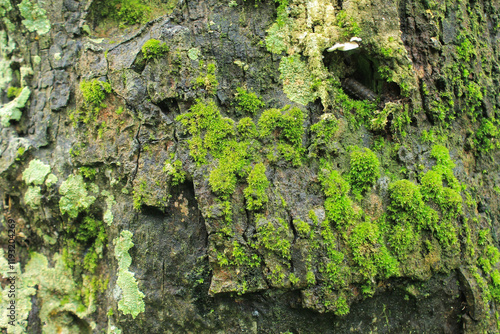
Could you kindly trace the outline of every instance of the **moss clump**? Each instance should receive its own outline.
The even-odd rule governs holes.
[[[83,267],[91,273],[94,273],[98,263],[98,259],[102,257],[103,251],[107,241],[107,234],[103,222],[87,215],[79,225],[75,238],[75,239],[83,245],[90,245],[83,260]]]
[[[500,148],[500,129],[499,127],[500,123],[497,119],[493,118],[492,120],[482,119],[481,124],[477,131],[475,135],[474,142],[475,147],[478,152],[483,152],[487,153],[493,150]]]
[[[9,87],[7,91],[7,97],[10,98],[14,99],[14,98],[18,97],[21,93],[23,89],[24,88],[18,87]]]
[[[10,125],[10,121],[14,120],[19,121],[22,115],[21,109],[24,107],[30,96],[30,91],[28,87],[24,87],[19,96],[18,95],[15,99],[4,105],[0,109],[0,123],[3,127],[7,127]]]
[[[120,24],[120,28],[124,25],[130,25],[142,23],[146,20],[152,9],[138,0],[101,0],[99,1],[94,1],[91,6],[90,12],[96,17],[93,18],[97,20],[97,16],[100,20],[107,18],[115,21]]]
[[[221,156],[218,160],[217,167],[210,172],[209,179],[209,183],[213,191],[224,198],[227,198],[234,193],[238,179],[238,176],[242,176],[246,173],[246,168],[250,163],[247,158],[251,152],[251,144],[248,142],[243,142],[229,141]]]
[[[171,179],[171,185],[177,185],[183,183],[185,180],[186,174],[187,173],[183,171],[182,167],[182,163],[180,160],[176,160],[172,162],[171,160],[166,160],[164,164],[163,170]],[[174,159],[173,155],[172,153],[171,159]]]
[[[332,113],[326,113],[322,114],[320,119],[317,123],[313,124],[310,128],[312,136],[312,142],[309,148],[309,156],[313,158],[317,156],[319,152],[323,151],[326,155],[330,153],[335,149],[331,146],[334,142],[335,137],[339,129],[339,125],[338,121]]]
[[[264,102],[262,102],[260,98],[253,92],[248,92],[245,88],[239,87],[237,89],[237,93],[235,96],[235,100],[237,104],[235,109],[239,112],[245,112],[253,114],[257,111],[264,106]]]
[[[264,222],[257,226],[258,238],[258,244],[265,249],[275,253],[284,259],[291,260],[291,244],[288,238],[288,229],[283,219],[279,218],[276,221],[276,226],[270,221]]]
[[[159,58],[166,54],[169,50],[169,48],[165,43],[155,39],[150,39],[144,43],[142,47],[142,51],[143,55],[146,60]]]
[[[102,104],[107,94],[111,93],[112,89],[111,85],[107,82],[102,81],[94,79],[90,81],[82,80],[80,83],[80,89],[82,93],[85,103],[90,107],[94,108],[98,108],[102,107]]]
[[[350,186],[348,182],[344,180],[338,171],[333,170],[331,166],[327,164],[323,164],[321,167],[321,171],[318,177],[321,183],[326,199],[325,204],[324,204],[328,220],[339,225],[350,225],[355,218],[355,213],[353,209],[353,203],[349,196]]]
[[[237,125],[238,134],[244,139],[252,139],[257,137],[258,133],[255,124],[250,117],[241,118]]]
[[[265,174],[266,169],[263,163],[259,163],[254,166],[247,179],[248,186],[244,191],[245,198],[247,202],[247,209],[252,210],[257,210],[261,208],[264,203],[267,203],[268,199],[266,191],[269,186],[269,182]]]
[[[360,272],[366,280],[370,280],[379,274],[386,279],[399,273],[399,263],[390,254],[381,238],[381,234],[377,224],[366,221],[358,224],[354,227],[349,236],[348,241],[352,251],[353,259],[361,268]]]
[[[380,176],[380,163],[375,153],[367,148],[361,149],[355,149],[350,156],[350,163],[349,180],[353,188],[353,191],[359,193],[364,192],[370,189]]]
[[[304,113],[298,108],[290,108],[287,106],[282,109],[270,109],[263,112],[258,122],[259,136],[266,142],[272,142],[272,146],[268,149],[268,159],[275,162],[280,156],[276,157],[276,152],[287,161],[291,161],[294,166],[300,166],[302,157],[304,150],[302,146],[302,138],[304,134],[303,122],[305,117]]]
[[[179,116],[175,119],[182,124],[193,137],[188,141],[190,150],[190,154],[198,164],[202,164],[206,162],[206,156],[209,149],[216,156],[221,153],[225,145],[226,139],[234,134],[234,121],[228,118],[222,117],[218,108],[212,100],[208,101],[197,100],[197,103],[192,107],[188,113]]]
[[[63,214],[67,213],[70,218],[76,218],[80,212],[86,210],[95,200],[95,196],[89,196],[86,186],[81,175],[70,175],[67,180],[62,183],[59,189],[59,192],[62,196],[59,202],[60,211]]]
[[[212,95],[216,93],[219,84],[216,75],[216,65],[213,63],[209,63],[206,67],[205,75],[201,74],[196,78],[192,82],[195,88],[203,88],[207,94]],[[200,69],[203,68],[205,63],[202,61],[200,61]]]
[[[41,161],[37,159],[33,159],[23,173],[23,179],[29,186],[30,184],[37,185],[41,185],[44,183],[45,179],[50,172],[50,166],[45,164]]]
[[[124,313],[122,314],[131,314],[134,319],[140,313],[145,311],[145,305],[143,300],[144,294],[138,289],[138,285],[133,273],[128,270],[132,262],[132,258],[128,252],[134,245],[132,239],[133,234],[127,230],[123,230],[118,237],[113,240],[113,244],[115,245],[114,254],[118,262],[118,273],[117,284],[123,293],[118,303],[118,309]]]
[[[18,5],[21,15],[25,19],[21,21],[29,31],[32,32],[36,31],[41,35],[48,33],[50,30],[50,22],[46,15],[46,11],[42,8],[36,2],[28,0],[24,0]]]

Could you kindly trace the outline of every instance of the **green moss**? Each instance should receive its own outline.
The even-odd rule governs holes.
[[[19,96],[21,93],[23,89],[24,88],[18,87],[9,87],[7,91],[7,97],[13,99]]]
[[[353,192],[364,192],[368,190],[373,186],[380,176],[380,163],[375,153],[367,148],[362,149],[356,149],[350,153],[350,163],[349,180],[353,188]]]
[[[309,156],[314,158],[321,152],[325,152],[325,154],[330,154],[334,149],[333,145],[335,137],[339,129],[339,125],[338,121],[334,115],[330,113],[325,113],[321,115],[320,121],[312,125],[310,129],[312,136],[312,142],[309,148],[310,153]]]
[[[89,196],[86,186],[81,175],[70,175],[67,180],[62,183],[59,189],[59,192],[62,196],[59,202],[60,211],[63,214],[67,213],[70,218],[76,218],[80,212],[86,210],[95,200],[95,196]]]
[[[256,254],[252,254],[248,251],[246,247],[242,246],[238,241],[234,240],[232,246],[232,258],[231,263],[232,265],[241,266],[255,267],[259,267],[261,263],[260,257]]]
[[[213,63],[209,63],[206,67],[205,75],[201,74],[196,78],[192,82],[195,88],[203,88],[207,94],[212,95],[216,93],[219,84],[216,75],[216,65]],[[200,61],[200,67],[203,67],[204,62]]]
[[[265,105],[261,100],[256,94],[252,92],[248,92],[245,88],[239,87],[237,89],[237,93],[235,96],[235,100],[237,104],[235,109],[240,112],[244,112],[253,114],[257,112],[261,108]]]
[[[142,53],[144,57],[146,60],[159,58],[163,56],[169,51],[169,47],[165,43],[155,39],[150,39],[144,43],[142,47]]]
[[[115,245],[114,254],[118,262],[118,272],[117,285],[121,290],[122,294],[118,304],[118,309],[124,314],[130,314],[134,319],[140,313],[145,311],[145,305],[143,300],[144,294],[138,289],[138,285],[133,273],[128,270],[132,262],[132,259],[128,251],[134,246],[132,239],[133,234],[127,230],[123,230],[118,237],[113,240],[113,244]]]
[[[134,184],[133,195],[133,206],[135,210],[140,211],[142,205],[143,205],[145,193],[147,185],[146,181],[144,180],[142,181]]]
[[[45,164],[41,161],[37,159],[33,159],[23,173],[23,179],[26,184],[41,185],[44,183],[46,177],[50,172],[50,166]]]
[[[344,180],[338,171],[332,169],[330,165],[322,164],[320,173],[318,177],[321,183],[323,191],[326,197],[325,206],[326,213],[328,220],[332,221],[339,225],[346,225],[351,223],[355,218],[355,213],[353,209],[353,202],[348,196],[350,189],[349,183]]]
[[[102,81],[94,79],[90,81],[82,80],[80,83],[80,89],[82,93],[84,100],[88,107],[93,108],[98,108],[102,107],[103,102],[107,94],[111,93],[112,89],[111,85],[107,82]]]
[[[263,204],[267,203],[268,199],[266,191],[269,186],[269,182],[265,174],[266,168],[263,163],[259,163],[254,166],[247,179],[248,186],[244,189],[244,193],[247,204],[247,210],[257,210],[261,208]]]
[[[172,162],[171,160],[166,160],[164,164],[163,170],[171,179],[171,184],[175,186],[184,182],[186,176],[186,172],[183,171],[182,167],[182,163],[180,160],[176,160]]]
[[[238,134],[244,139],[252,139],[257,137],[258,133],[256,127],[254,123],[250,117],[241,118],[237,125]]]
[[[348,239],[349,246],[351,247],[353,259],[361,269],[359,271],[366,280],[372,280],[378,274],[384,278],[388,278],[399,273],[399,263],[390,254],[381,238],[381,234],[377,224],[366,221],[356,225],[351,232]]]
[[[94,181],[97,173],[97,169],[92,167],[85,166],[78,168],[79,173],[87,179],[91,181]]]
[[[294,166],[300,166],[302,157],[304,150],[302,146],[302,139],[304,132],[303,122],[305,117],[304,113],[298,108],[290,108],[287,106],[280,110],[276,109],[271,109],[264,111],[258,121],[259,135],[264,141],[272,142],[271,148],[269,148],[268,159],[274,162],[280,158],[275,156],[275,150],[286,160],[292,162]],[[279,140],[276,144],[275,138]]]
[[[21,109],[24,107],[30,96],[30,91],[28,87],[24,87],[19,96],[18,95],[15,99],[4,105],[0,109],[0,123],[3,127],[7,127],[10,125],[10,121],[14,120],[19,121],[22,115]]]
[[[321,236],[323,241],[322,252],[327,255],[319,265],[319,271],[324,275],[325,285],[328,289],[339,289],[345,285],[349,275],[348,270],[344,263],[345,254],[337,250],[337,245],[336,241],[337,235],[333,233],[328,220],[324,220],[321,224]]]
[[[257,229],[258,237],[258,244],[265,249],[275,253],[284,259],[291,260],[291,244],[288,238],[288,229],[285,222],[281,218],[277,218],[274,225],[271,221],[264,222],[258,225]]]
[[[37,209],[40,206],[41,202],[42,195],[41,194],[41,188],[38,186],[29,186],[27,190],[24,197],[24,200],[27,205],[33,209]]]
[[[226,139],[234,134],[234,121],[228,118],[222,117],[218,108],[212,100],[208,101],[197,100],[197,102],[190,110],[190,112],[178,116],[176,120],[181,123],[193,137],[188,141],[190,150],[190,154],[198,164],[202,164],[206,162],[206,155],[210,149],[213,153],[216,156],[222,152],[225,146]]]
[[[34,1],[30,0],[24,0],[18,5],[21,15],[25,19],[21,21],[27,29],[31,32],[37,31],[36,32],[41,35],[48,33],[50,30],[50,22],[47,17],[46,12],[39,4]]]
[[[311,226],[307,223],[302,220],[298,219],[294,219],[293,222],[293,223],[298,234],[301,238],[305,239],[309,239],[311,235]]]
[[[250,152],[251,144],[248,142],[243,142],[229,141],[222,155],[218,160],[217,166],[210,172],[209,179],[209,184],[214,192],[226,198],[234,193],[238,179],[238,176],[242,176],[245,172],[246,168],[249,164],[248,156]]]
[[[493,150],[500,148],[500,131],[499,127],[500,123],[497,119],[494,118],[490,120],[488,119],[482,119],[481,124],[477,131],[475,135],[474,141],[475,147],[478,152],[483,152],[487,153]]]
[[[102,258],[103,250],[107,241],[107,236],[103,222],[87,215],[78,226],[78,230],[74,239],[84,246],[90,245],[86,251],[83,261],[83,268],[93,274],[98,264],[99,258]]]

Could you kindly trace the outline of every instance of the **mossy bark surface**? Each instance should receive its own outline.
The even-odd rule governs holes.
[[[388,0],[337,1],[315,0],[242,1],[75,0],[0,0],[0,197],[3,205],[0,220],[0,329],[12,333],[346,333],[492,333],[500,331],[500,43],[500,1]],[[17,319],[9,325],[9,265],[16,278]]]

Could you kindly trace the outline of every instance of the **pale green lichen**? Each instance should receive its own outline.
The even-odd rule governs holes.
[[[9,287],[5,287],[2,291],[0,315],[0,328],[6,328],[8,333],[26,333],[27,319],[32,307],[31,300],[32,296],[36,294],[41,306],[39,313],[43,333],[81,333],[83,328],[74,318],[76,317],[83,319],[95,311],[94,299],[89,298],[86,305],[82,303],[81,293],[72,277],[72,272],[64,262],[60,254],[55,254],[53,259],[55,264],[53,268],[49,268],[49,261],[44,255],[33,252],[23,274],[19,264],[9,265],[3,256],[3,250],[0,249],[0,266],[3,277],[9,277],[8,272],[16,272],[16,319],[13,327],[9,322],[7,306],[11,299],[8,297]]]
[[[197,48],[192,48],[188,50],[188,57],[192,60],[198,60],[200,53],[201,53],[199,49]]]
[[[122,334],[122,330],[114,325],[108,322],[108,325],[107,334]]]
[[[39,207],[41,203],[41,199],[42,197],[41,192],[41,188],[38,186],[29,186],[25,194],[24,199],[25,202],[30,208],[35,209]]]
[[[19,121],[22,115],[21,109],[24,107],[29,98],[31,92],[28,87],[24,87],[19,96],[10,102],[4,105],[0,110],[0,124],[5,127],[9,126],[11,120]]]
[[[29,31],[32,32],[36,31],[41,35],[48,33],[50,30],[50,22],[47,17],[46,12],[40,5],[29,0],[24,0],[18,5],[21,15],[26,19],[21,21]]]
[[[0,31],[0,56],[1,54],[0,61],[0,89],[7,89],[8,84],[12,81],[12,75],[11,60],[9,54],[15,49],[16,45],[14,41],[7,35],[6,31]],[[0,17],[2,17],[1,13]]]
[[[280,77],[283,81],[283,90],[290,100],[299,104],[306,105],[310,102],[312,102],[316,99],[316,95],[313,90],[313,78],[309,69],[308,68],[306,63],[301,60],[299,56],[295,55],[293,56],[283,57],[280,63],[279,68],[281,73]]]
[[[23,179],[26,184],[40,185],[44,183],[46,177],[50,172],[50,166],[37,159],[33,159],[23,173]]]
[[[105,200],[107,207],[107,208],[103,216],[103,221],[110,227],[113,222],[114,217],[112,211],[112,209],[111,211],[113,205],[117,203],[116,202],[113,195],[109,192],[105,190],[104,190],[100,193],[107,198]]]
[[[21,87],[28,86],[29,84],[29,82],[28,77],[33,75],[34,73],[32,68],[28,66],[21,66],[19,70],[20,71],[21,81]]]
[[[60,210],[62,214],[67,213],[70,218],[76,218],[80,212],[86,210],[95,200],[95,196],[89,196],[87,191],[86,186],[81,175],[70,175],[67,180],[64,181],[59,188],[59,192],[62,196],[59,203]]]
[[[138,288],[138,284],[133,273],[128,270],[132,262],[132,258],[128,252],[134,245],[132,239],[133,234],[127,230],[121,232],[120,236],[113,240],[113,244],[115,245],[114,254],[118,262],[119,269],[118,273],[117,284],[120,289],[122,294],[118,304],[118,309],[122,311],[125,314],[131,314],[134,319],[140,313],[145,311],[145,305],[143,300],[144,295]]]
[[[45,185],[50,188],[52,186],[57,183],[58,179],[57,176],[51,173],[47,176],[47,177],[45,181]]]
[[[26,277],[21,274],[20,264],[18,263],[10,265],[4,257],[4,250],[0,248],[0,272],[3,278],[9,277],[14,275],[8,273],[16,272],[16,278],[15,301],[16,315],[14,323],[8,323],[14,319],[9,318],[9,310],[7,309],[10,305],[11,298],[9,296],[10,284],[7,284],[3,289],[0,285],[0,328],[7,329],[7,333],[17,334],[26,333],[27,322],[28,316],[32,307],[31,296],[35,294],[36,290]]]

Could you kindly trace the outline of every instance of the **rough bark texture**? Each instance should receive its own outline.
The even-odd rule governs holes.
[[[492,333],[500,331],[499,197],[500,193],[500,97],[500,5],[499,1],[389,0],[190,1],[0,0],[0,131],[0,195],[4,207],[0,227],[2,291],[0,327],[11,333],[410,333]],[[8,318],[11,299],[16,301],[16,320]],[[9,295],[11,272],[15,272],[15,298]]]

